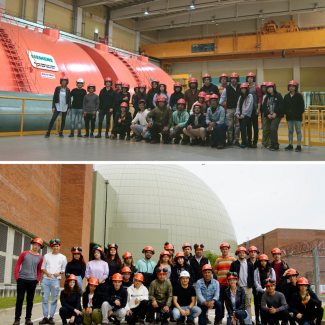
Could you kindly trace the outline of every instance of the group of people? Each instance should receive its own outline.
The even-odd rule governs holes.
[[[147,93],[146,84],[142,83],[134,87],[134,93],[131,100],[129,84],[116,81],[114,90],[112,78],[106,78],[98,97],[95,84],[89,84],[85,91],[83,79],[78,79],[76,83],[77,87],[70,91],[67,77],[61,77],[59,86],[55,89],[52,106],[53,115],[45,136],[47,139],[58,116],[62,112],[62,119],[59,136],[63,138],[63,132],[66,116],[71,110],[71,132],[69,137],[74,137],[75,121],[78,121],[78,137],[82,137],[81,130],[82,117],[84,117],[86,133],[83,137],[90,137],[101,138],[104,118],[106,117],[106,126],[105,137],[113,140],[120,139],[130,140],[134,136],[136,141],[144,140],[153,144],[160,143],[161,135],[164,144],[176,143],[174,144],[209,146],[219,149],[227,147],[250,148],[257,148],[259,136],[259,116],[261,116],[263,132],[262,147],[274,151],[279,149],[278,130],[281,119],[285,116],[288,125],[289,145],[285,147],[286,151],[293,151],[293,134],[295,128],[297,136],[297,145],[294,151],[301,152],[301,125],[305,109],[303,96],[298,90],[300,85],[293,79],[288,84],[288,94],[283,98],[273,82],[263,82],[260,86],[256,85],[256,75],[251,72],[246,75],[246,82],[240,84],[240,76],[235,71],[229,76],[224,73],[219,77],[220,86],[211,83],[211,75],[205,73],[202,78],[203,86],[199,90],[197,78],[189,78],[189,89],[182,93],[183,85],[177,81],[174,85],[174,92],[169,96],[166,84],[155,79],[151,83],[151,87]],[[98,128],[98,134],[94,135],[97,112],[99,117]],[[133,117],[128,109],[131,102],[134,109]],[[111,134],[109,135],[111,116],[114,122]],[[242,143],[238,142],[241,135]]]
[[[254,295],[255,319],[256,325],[278,324],[281,319],[282,324],[301,325],[306,323],[320,325],[323,315],[322,303],[310,288],[308,280],[304,277],[298,278],[299,273],[281,259],[281,250],[275,247],[271,252],[274,261],[271,262],[266,254],[260,254],[258,247],[252,246],[248,250],[241,246],[234,252],[238,258],[229,255],[230,245],[225,242],[220,245],[221,255],[216,259],[213,269],[208,258],[203,255],[204,246],[201,242],[194,245],[194,255],[192,255],[192,246],[186,242],[180,251],[175,254],[174,246],[168,242],[164,244],[164,249],[160,254],[158,263],[153,261],[154,249],[149,245],[142,250],[144,257],[135,264],[131,253],[125,252],[120,260],[117,243],[108,243],[106,256],[101,246],[96,245],[92,248],[91,259],[86,265],[80,247],[71,248],[72,260],[68,263],[66,256],[60,253],[61,242],[58,238],[50,241],[52,252],[43,256],[38,253],[44,244],[40,237],[31,241],[32,248],[20,255],[15,268],[15,277],[17,281],[17,298],[14,325],[19,325],[25,293],[27,292],[26,324],[32,324],[31,317],[36,286],[43,272],[41,287],[43,318],[38,324],[54,324],[54,317],[57,307],[57,302],[60,296],[61,307],[59,313],[63,324],[81,324],[89,325],[93,323],[106,325],[110,322],[119,325],[123,318],[131,325],[136,323],[154,325],[156,321],[161,321],[162,325],[168,324],[168,319],[180,325],[185,322],[189,325],[193,325],[197,316],[199,325],[211,324],[207,316],[208,311],[214,309],[214,325],[220,325],[225,316],[224,305],[227,311],[226,325],[247,324],[255,324],[252,320],[251,301]],[[60,292],[60,278],[65,275],[64,289]],[[86,277],[87,285],[84,291],[82,281]]]

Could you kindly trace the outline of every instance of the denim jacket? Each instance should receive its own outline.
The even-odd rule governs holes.
[[[219,104],[215,112],[213,114],[212,110],[212,106],[207,109],[206,122],[207,126],[210,122],[214,122],[218,125],[219,124],[223,124],[227,126],[228,126],[226,118],[226,114],[224,108],[221,106]]]
[[[211,280],[211,284],[207,287],[206,287],[204,278],[201,279],[196,282],[196,291],[198,304],[202,304],[206,301],[208,302],[212,300],[218,301],[219,299],[219,291],[220,293],[219,285],[218,281],[212,278]]]

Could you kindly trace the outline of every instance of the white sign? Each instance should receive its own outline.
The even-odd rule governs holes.
[[[32,51],[27,51],[29,58],[33,67],[42,69],[54,71],[58,71],[58,68],[56,63],[54,59],[51,55],[41,53]]]
[[[54,74],[41,72],[41,74],[42,78],[55,79],[55,75]]]

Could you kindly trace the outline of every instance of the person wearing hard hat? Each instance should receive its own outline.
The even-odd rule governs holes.
[[[198,101],[198,96],[200,92],[198,89],[198,82],[196,78],[192,77],[189,79],[188,86],[189,84],[189,89],[186,90],[184,94],[184,98],[187,104],[187,109],[189,112],[195,102]]]
[[[257,256],[260,252],[260,250],[255,246],[251,246],[249,249],[249,256],[248,258],[250,261],[254,266],[254,273],[258,265],[258,261]],[[258,314],[259,317],[259,308],[257,298],[257,293],[256,288],[257,287],[253,286],[254,308],[255,312],[255,318]],[[257,321],[259,318],[258,316]]]
[[[126,309],[126,314],[125,319],[129,325],[135,325],[139,317],[139,325],[145,325],[145,316],[147,311],[149,299],[149,293],[147,288],[143,285],[144,277],[141,273],[137,273],[134,277],[134,282],[127,290],[128,293]]]
[[[292,298],[293,295],[299,291],[298,287],[297,286],[297,280],[299,273],[297,270],[290,268],[291,269],[287,269],[284,273],[284,277],[286,277],[291,282],[287,283],[287,287],[285,295],[287,301],[290,302]]]
[[[230,245],[229,243],[223,242],[220,246],[221,256],[218,257],[215,262],[214,271],[217,276],[217,279],[219,283],[220,287],[220,295],[219,302],[220,300],[222,306],[221,315],[221,322],[224,317],[224,307],[225,295],[225,291],[228,286],[227,274],[229,271],[231,264],[236,260],[233,256],[229,255]]]
[[[167,86],[166,84],[161,82],[159,85],[159,89],[158,93],[154,95],[153,101],[153,105],[156,106],[157,106],[157,98],[162,96],[165,97],[166,101],[166,105],[169,109],[170,107],[170,96],[167,92]]]
[[[180,284],[180,274],[184,271],[188,272],[190,277],[189,281],[189,285],[193,285],[195,281],[195,275],[193,270],[191,266],[186,262],[187,258],[186,258],[184,253],[182,252],[178,252],[175,256],[174,261],[175,259],[175,265],[172,269],[171,280],[171,282],[173,286],[174,287]]]
[[[220,95],[218,87],[211,82],[211,75],[207,73],[205,74],[204,74],[202,78],[203,84],[203,85],[200,90],[200,92],[202,91],[206,93],[207,95],[211,95],[214,94],[218,96],[219,99],[220,97]]]
[[[153,103],[153,99],[156,93],[157,94],[159,91],[159,80],[155,79],[151,81],[151,87],[148,92],[147,95],[146,101],[147,103],[147,108],[149,111],[155,107],[155,105]]]
[[[224,90],[225,90],[228,85],[229,81],[228,75],[226,73],[222,73],[219,78],[219,81],[220,85],[218,87],[220,95],[221,97]],[[227,109],[226,100],[222,105],[225,110]]]
[[[165,250],[161,252],[159,260],[157,264],[153,273],[153,280],[156,279],[157,279],[157,272],[158,268],[162,266],[163,268],[167,269],[166,278],[166,280],[170,281],[170,279],[173,267],[172,260],[170,259],[171,255],[169,251]]]
[[[39,238],[36,238],[31,241],[32,248],[28,251],[24,251],[19,257],[16,263],[15,267],[14,274],[17,284],[17,296],[15,310],[15,320],[13,324],[17,325],[20,324],[20,318],[22,313],[22,309],[23,303],[25,296],[26,291],[27,293],[26,301],[27,299],[26,313],[25,324],[32,324],[31,319],[33,305],[33,301],[37,284],[40,280],[42,272],[41,273],[41,268],[43,261],[43,257],[38,251],[44,247],[43,239]]]
[[[178,109],[177,108],[179,99],[184,99],[184,95],[182,92],[183,85],[179,82],[176,82],[174,85],[174,93],[171,94],[170,99],[170,106],[173,112]]]
[[[189,258],[193,256],[191,252],[192,252],[192,247],[189,243],[185,243],[184,245],[183,243],[182,249],[184,253],[186,260],[187,258],[187,262],[190,266],[189,259]]]
[[[197,104],[200,103],[202,107],[202,111],[206,117],[207,108],[209,107],[207,103],[205,102],[206,94],[205,92],[200,92],[198,96],[198,100],[193,104],[189,112],[190,115],[194,115],[194,109]]]
[[[120,267],[121,270],[124,267],[128,267],[130,268],[132,272],[132,277],[131,275],[132,279],[134,275],[137,271],[137,269],[136,269],[132,254],[130,252],[126,252],[122,255],[123,261],[123,262]]]
[[[211,265],[207,264],[202,267],[203,278],[199,279],[196,284],[197,305],[202,311],[199,317],[199,322],[198,320],[199,325],[207,325],[207,318],[206,314],[209,309],[215,309],[214,325],[218,325],[221,319],[221,314],[222,306],[219,300],[220,290],[218,281],[214,279],[212,275],[213,271]]]
[[[130,127],[132,119],[131,114],[128,110],[128,106],[126,102],[122,102],[120,106],[121,111],[116,114],[114,125],[110,139],[112,140],[116,140],[117,138],[117,134],[119,134],[119,140],[124,140],[130,141]],[[125,134],[127,134],[126,138]]]
[[[105,257],[105,259],[108,265],[109,269],[109,274],[111,278],[115,273],[120,273],[121,261],[118,252],[118,244],[116,243],[108,243],[107,248],[107,254]],[[107,278],[106,280],[107,284],[111,284],[111,283]]]
[[[172,286],[170,282],[166,278],[168,270],[162,266],[156,269],[157,279],[151,282],[149,289],[149,299],[148,310],[150,317],[151,321],[150,325],[155,325],[154,317],[154,313],[157,312],[161,314],[161,325],[168,325],[168,320],[171,316],[171,312],[170,308],[172,303]]]
[[[147,99],[146,88],[146,84],[144,83],[140,83],[133,89],[137,90],[137,93],[134,93],[133,97],[132,95],[132,102],[134,110],[133,117],[134,118],[140,110],[139,103],[143,101],[147,102],[146,101]]]
[[[76,83],[77,88],[74,88],[71,92],[71,101],[72,99],[71,108],[71,132],[69,136],[70,137],[74,137],[75,122],[76,118],[78,122],[78,133],[77,137],[82,137],[81,132],[82,123],[83,111],[83,100],[84,98],[87,94],[86,90],[82,87],[84,87],[84,80],[81,78],[79,78]]]
[[[288,136],[289,134],[289,145],[284,149],[287,151],[293,151],[293,133],[295,128],[297,136],[297,146],[295,149],[296,153],[301,151],[301,142],[302,138],[301,127],[304,111],[305,113],[305,105],[303,95],[298,91],[299,85],[295,80],[291,80],[288,85],[288,89],[289,93],[284,96],[284,112],[286,116],[286,119],[289,131]]]
[[[294,315],[294,321],[301,325],[306,323],[313,324],[316,318],[316,325],[321,325],[324,312],[324,308],[322,306],[322,302],[317,296],[310,288],[309,282],[306,278],[302,277],[297,281],[298,292],[294,294],[289,304],[290,308]]]
[[[107,287],[103,298],[102,309],[102,325],[108,325],[108,318],[115,315],[115,325],[120,325],[120,323],[126,314],[127,291],[122,285],[122,275],[119,273],[115,273],[112,278],[112,284]]]
[[[96,120],[96,116],[97,112],[99,109],[99,97],[96,93],[95,95],[96,88],[95,84],[90,83],[87,88],[88,94],[84,97],[83,104],[83,112],[84,116],[86,133],[83,138],[85,138],[89,137],[94,138],[94,132]],[[89,134],[89,123],[91,123],[91,131],[89,136]]]
[[[251,307],[252,292],[254,285],[254,266],[247,258],[247,252],[246,247],[240,246],[235,253],[239,258],[231,264],[230,268],[230,272],[236,272],[238,275],[238,280],[242,288],[244,288],[246,297],[246,309],[250,317],[252,318]]]
[[[130,95],[129,88],[130,90],[130,86],[128,83],[124,82],[123,82],[121,86],[122,91],[121,91],[118,93],[116,93],[114,101],[114,114],[115,112],[114,121],[115,122],[117,116],[121,111],[121,107],[125,107],[120,105],[123,103],[126,103],[126,111],[130,112],[129,111]]]
[[[263,284],[266,288],[266,292],[262,295],[261,304],[261,316],[262,324],[267,324],[271,323],[273,324],[280,321],[282,325],[287,325],[290,317],[289,313],[287,309],[287,302],[283,293],[275,290],[276,286],[276,280],[271,278],[266,278],[268,279],[263,280]]]
[[[82,291],[82,281],[85,276],[86,266],[82,253],[82,247],[72,247],[71,249],[72,257],[72,261],[68,262],[66,266],[65,273],[66,274],[73,274],[77,277],[79,286]]]
[[[194,272],[195,275],[195,279],[194,286],[198,280],[203,278],[202,267],[207,264],[210,265],[210,262],[208,258],[204,256],[203,255],[204,244],[200,243],[196,243],[194,246],[195,253],[196,254],[189,258],[190,265],[192,268]]]
[[[172,312],[173,314],[173,319],[176,320],[177,325],[182,325],[181,316],[187,316],[187,325],[194,325],[194,319],[200,315],[202,311],[200,307],[195,306],[196,302],[196,294],[195,290],[193,286],[189,284],[190,276],[189,272],[184,270],[179,274],[180,284],[174,286],[173,293],[173,301],[174,307]]]
[[[74,274],[66,274],[66,278],[64,286],[64,290],[61,291],[60,297],[61,307],[59,311],[59,314],[62,320],[62,324],[67,325],[67,319],[71,319],[69,321],[70,324],[82,324],[81,298],[82,292],[79,286],[77,278]]]
[[[261,118],[263,132],[262,143],[262,148],[269,148],[269,147],[271,143],[270,135],[268,125],[268,117],[264,114],[263,105],[265,99],[267,94],[267,89],[266,91],[267,86],[267,82],[264,81],[261,85],[260,87],[262,94],[262,99]]]
[[[83,308],[82,312],[83,314],[83,319],[82,324],[87,325],[91,325],[93,321],[96,325],[101,324],[102,318],[101,306],[103,297],[98,288],[99,282],[97,278],[93,277],[89,279],[89,280],[84,293],[83,294],[83,300],[82,298]]]
[[[286,285],[287,281],[284,275],[285,271],[290,268],[288,264],[285,261],[281,260],[281,250],[278,248],[274,248],[271,252],[274,260],[270,263],[275,272],[276,276],[276,290],[282,292],[284,295],[286,292]]]
[[[137,142],[139,142],[144,139],[148,142],[149,140],[150,142],[150,137],[151,135],[147,128],[148,124],[146,118],[149,113],[149,112],[146,108],[146,102],[144,99],[140,99],[138,104],[139,110],[134,118],[131,123],[131,129],[135,135],[135,138]]]
[[[122,286],[126,289],[127,289],[133,284],[133,280],[131,276],[132,274],[132,272],[130,268],[128,267],[123,267],[121,271],[121,272],[123,279]]]
[[[143,274],[144,275],[144,279],[143,284],[148,290],[150,285],[152,281],[153,277],[153,273],[156,266],[156,262],[152,261],[152,257],[155,253],[154,249],[150,246],[146,246],[141,252],[145,255],[144,256],[141,260],[137,261],[136,267],[137,271],[138,272]]]

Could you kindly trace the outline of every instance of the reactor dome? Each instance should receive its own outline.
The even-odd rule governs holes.
[[[229,243],[234,250],[237,246],[237,241],[235,231],[231,220],[224,206],[218,197],[205,183],[192,173],[181,166],[175,165],[143,164],[132,165],[128,164],[115,165],[110,163],[109,165],[96,165],[95,169],[106,179],[116,192],[117,198],[117,210],[114,228],[155,228],[168,230],[168,241],[175,246],[175,252],[179,251],[185,242],[190,243],[193,248],[194,243],[199,242],[204,244],[206,250],[218,253],[220,244],[225,241]]]

